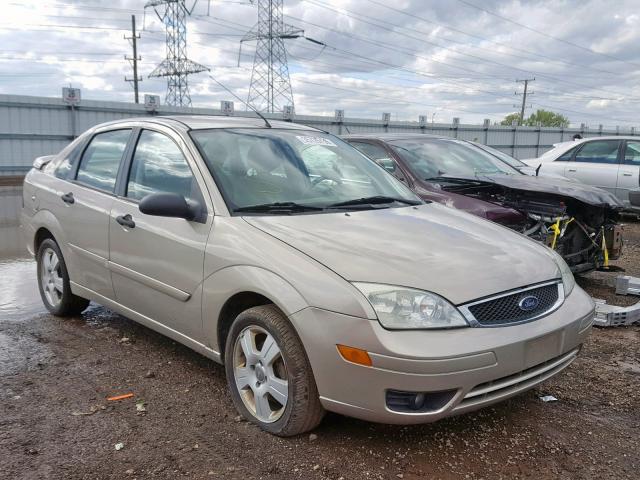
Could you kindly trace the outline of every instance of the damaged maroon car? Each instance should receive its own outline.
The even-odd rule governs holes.
[[[391,134],[357,135],[353,134],[343,138],[407,185],[424,200],[430,200],[477,215],[515,230],[554,249],[563,257],[574,273],[583,272],[606,266],[609,260],[618,258],[622,248],[622,227],[618,223],[618,215],[623,205],[609,192],[579,183],[547,177],[533,177],[524,174],[470,142],[451,138],[419,134]]]

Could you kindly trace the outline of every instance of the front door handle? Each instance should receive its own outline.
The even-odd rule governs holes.
[[[568,171],[571,172],[577,172],[577,169],[573,169],[569,168]]]
[[[67,193],[62,195],[61,196],[62,201],[68,204],[74,204],[75,200],[72,192]]]
[[[132,218],[131,214],[127,214],[123,216],[118,216],[117,215],[116,220],[121,226],[126,227],[131,229],[135,228],[135,223]]]
[[[629,172],[623,172],[623,176],[633,176],[633,173]]]

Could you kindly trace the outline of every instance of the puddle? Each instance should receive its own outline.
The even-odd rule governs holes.
[[[19,226],[19,217],[22,201],[22,189],[18,187],[0,187],[0,323],[7,320],[13,321],[27,318],[45,311],[39,296],[36,277],[36,266],[34,261],[28,256]]]

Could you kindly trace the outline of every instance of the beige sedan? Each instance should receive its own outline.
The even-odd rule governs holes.
[[[225,365],[233,401],[243,416],[276,435],[294,435],[316,427],[327,410],[377,422],[421,423],[476,409],[522,392],[563,370],[575,359],[592,326],[594,303],[576,284],[565,262],[551,250],[500,226],[459,211],[421,201],[400,182],[340,139],[312,128],[281,122],[263,123],[261,119],[218,117],[156,117],[113,122],[92,128],[57,155],[38,159],[25,179],[22,225],[29,249],[37,258],[40,289],[45,306],[57,316],[78,315],[92,300],[164,334]]]

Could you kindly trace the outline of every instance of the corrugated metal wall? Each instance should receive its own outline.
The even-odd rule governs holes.
[[[83,100],[80,105],[72,109],[57,98],[5,95],[0,95],[0,175],[20,175],[27,171],[35,158],[39,156],[57,153],[76,136],[96,124],[129,117],[149,115],[144,106],[126,103]],[[422,127],[416,122],[403,122],[393,121],[386,125],[380,120],[345,118],[344,122],[338,123],[331,117],[297,115],[294,121],[323,129],[336,134],[388,132],[422,132],[481,142],[497,148],[517,158],[529,158],[541,155],[555,143],[570,140],[576,132],[586,136],[634,134],[633,130],[596,130],[490,126],[486,127],[479,125],[428,124]],[[156,113],[160,115],[177,114],[198,114],[221,115],[220,109],[163,107]],[[252,112],[236,112],[237,115],[255,116]],[[272,119],[280,119],[280,115],[266,115]]]

